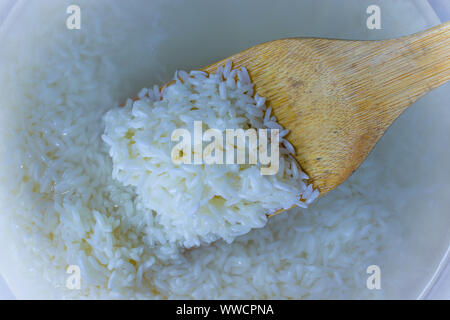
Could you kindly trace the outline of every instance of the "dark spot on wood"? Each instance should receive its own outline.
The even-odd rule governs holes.
[[[317,160],[318,161],[319,161],[323,158],[319,157],[315,159]]]
[[[291,86],[292,88],[297,89],[305,84],[304,83],[304,82],[300,80],[296,80],[292,79]]]

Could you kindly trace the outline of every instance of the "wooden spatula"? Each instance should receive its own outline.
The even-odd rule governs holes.
[[[450,23],[448,22],[426,31],[397,39],[377,41],[348,41],[327,39],[293,38],[272,41],[255,46],[202,69],[211,73],[231,59],[235,68],[243,66],[247,68],[258,94],[267,98],[268,106],[272,107],[279,123],[291,131],[287,139],[296,147],[296,158],[322,196],[339,185],[355,171],[395,119],[412,103],[429,91],[450,79]]]

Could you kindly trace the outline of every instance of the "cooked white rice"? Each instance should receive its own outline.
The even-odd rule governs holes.
[[[302,172],[294,158],[293,146],[283,138],[279,158],[273,159],[279,163],[278,173],[271,175],[261,175],[261,164],[175,164],[171,156],[173,144],[170,137],[174,130],[184,128],[194,135],[194,121],[201,121],[204,130],[214,128],[224,137],[226,129],[264,129],[273,128],[284,130],[271,115],[271,109],[266,110],[265,99],[253,93],[254,89],[246,69],[233,70],[229,61],[224,67],[220,66],[214,75],[198,71],[186,72],[180,71],[175,74],[175,83],[165,88],[162,95],[158,86],[141,90],[137,101],[128,100],[125,106],[112,109],[105,116],[105,134],[101,137],[108,145],[113,164],[112,177],[125,186],[132,186],[136,195],[137,207],[147,209],[142,214],[142,220],[147,222],[146,230],[148,238],[161,244],[168,242],[177,243],[185,247],[191,247],[209,243],[221,238],[230,244],[235,237],[245,234],[253,228],[261,228],[267,223],[267,215],[281,209],[288,209],[294,205],[305,207],[317,197],[319,192],[306,184],[308,176]],[[153,218],[148,216],[148,210],[153,210]],[[245,152],[249,153],[248,140]]]
[[[373,264],[383,264],[386,247],[397,245],[390,235],[401,235],[401,228],[392,223],[393,216],[399,213],[409,214],[408,205],[424,195],[423,185],[412,183],[424,175],[413,161],[400,169],[415,172],[420,177],[396,179],[405,175],[395,170],[401,157],[388,156],[389,147],[374,153],[348,181],[306,209],[295,208],[269,220],[266,226],[238,238],[231,244],[219,240],[210,245],[186,251],[171,245],[160,246],[154,241],[159,237],[152,226],[156,218],[151,210],[140,207],[135,191],[112,178],[113,166],[108,147],[101,138],[105,128],[102,118],[106,112],[150,81],[143,74],[163,73],[160,62],[151,63],[163,39],[154,36],[162,33],[157,16],[147,16],[151,12],[158,12],[158,8],[148,11],[139,26],[135,26],[136,17],[142,11],[139,6],[122,9],[111,1],[77,1],[83,9],[83,28],[75,33],[60,28],[65,22],[59,14],[70,2],[41,1],[40,5],[40,21],[46,21],[38,28],[30,28],[23,32],[15,30],[1,54],[10,64],[2,64],[0,92],[0,160],[0,203],[2,207],[0,217],[0,246],[11,245],[17,259],[0,260],[1,272],[15,268],[22,279],[31,279],[21,297],[117,298],[359,298],[377,295],[383,296],[383,291],[371,291],[366,288],[366,268]],[[408,137],[419,125],[412,124],[403,136],[391,140],[401,152],[422,152],[420,145],[428,145],[424,139],[419,146],[419,136]],[[65,287],[68,265],[80,265],[82,275],[81,290],[69,290]],[[37,283],[48,291],[32,292]],[[432,196],[428,193],[420,202],[424,204]],[[134,47],[144,50],[144,54],[132,51]],[[424,119],[424,113],[411,119]],[[127,38],[131,34],[136,34],[136,39]],[[143,90],[141,98],[150,91]],[[29,41],[21,41],[25,35]]]

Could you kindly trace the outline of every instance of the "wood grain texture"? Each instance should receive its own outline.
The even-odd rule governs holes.
[[[310,176],[312,182],[322,195],[339,185],[355,171],[395,119],[410,105],[427,92],[449,80],[450,76],[450,23],[446,23],[424,32],[397,39],[377,41],[351,41],[324,39],[298,38],[283,39],[260,44],[202,69],[208,72],[214,72],[218,66],[231,59],[235,67],[246,67],[255,85],[257,93],[267,98],[268,106],[272,107],[280,124],[291,131],[287,138],[296,147],[296,158],[305,172]]]

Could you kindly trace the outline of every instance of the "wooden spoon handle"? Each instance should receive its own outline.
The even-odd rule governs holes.
[[[360,105],[360,115],[364,118],[373,118],[380,122],[380,113],[385,122],[385,126],[377,125],[381,130],[385,130],[408,106],[429,91],[450,80],[450,21],[426,31],[397,39],[376,41],[367,46],[358,46],[355,50],[355,57],[356,65],[341,66],[342,68],[349,67],[349,71],[354,73],[352,77],[355,81],[351,81],[343,84],[350,87],[349,91],[366,93],[355,96],[352,105]],[[348,49],[351,50],[352,42],[347,42]],[[370,105],[369,109],[364,107]]]

